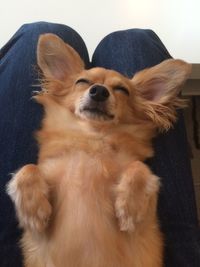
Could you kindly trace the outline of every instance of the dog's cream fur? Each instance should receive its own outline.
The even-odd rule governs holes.
[[[20,225],[24,230],[21,244],[23,251],[25,267],[162,267],[163,240],[156,214],[157,197],[159,188],[159,178],[153,174],[143,161],[148,158],[153,156],[152,139],[155,135],[157,130],[164,130],[169,128],[176,117],[174,108],[183,106],[181,100],[177,98],[180,86],[188,76],[191,67],[181,60],[167,60],[156,66],[138,73],[133,78],[129,79],[114,71],[101,68],[95,68],[85,71],[83,62],[77,53],[54,34],[45,34],[40,37],[37,54],[39,66],[44,74],[43,90],[34,98],[44,106],[45,112],[41,130],[37,134],[40,151],[37,165],[31,164],[25,166],[16,173],[8,185],[8,192],[15,204]],[[101,111],[83,109],[91,103],[88,94],[91,87],[97,84],[103,86],[109,91],[109,97],[103,105]]]

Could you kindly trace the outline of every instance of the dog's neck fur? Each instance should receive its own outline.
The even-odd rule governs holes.
[[[145,124],[141,125],[133,124],[120,124],[108,122],[102,124],[101,122],[96,121],[82,120],[69,111],[68,109],[58,104],[51,105],[53,100],[48,97],[42,96],[37,97],[37,101],[44,105],[46,115],[43,121],[41,130],[36,135],[41,148],[39,158],[40,160],[61,155],[70,151],[83,151],[89,154],[96,155],[102,155],[110,152],[124,154],[129,157],[133,157],[138,160],[145,160],[153,155],[153,151],[151,143],[155,132],[151,125]]]

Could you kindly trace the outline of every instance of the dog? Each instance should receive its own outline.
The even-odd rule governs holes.
[[[181,60],[168,59],[153,67],[138,72],[130,79],[115,71],[97,67],[86,70],[83,61],[75,50],[54,34],[45,34],[40,36],[37,51],[37,61],[44,77],[42,81],[42,90],[34,97],[37,102],[43,105],[45,113],[41,128],[36,134],[39,147],[38,163],[26,165],[16,172],[7,187],[7,191],[15,206],[19,224],[23,229],[23,235],[20,243],[22,248],[25,267],[163,267],[163,249],[164,243],[157,216],[157,201],[160,184],[160,180],[143,161],[153,156],[152,140],[158,132],[168,130],[176,119],[176,108],[180,108],[185,104],[178,96],[181,86],[188,77],[192,66]]]

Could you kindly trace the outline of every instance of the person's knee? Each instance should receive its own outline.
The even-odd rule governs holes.
[[[20,28],[19,33],[24,40],[25,40],[26,44],[30,44],[33,47],[37,45],[38,39],[41,34],[50,33],[56,34],[75,49],[85,61],[86,65],[89,65],[89,59],[87,50],[84,42],[80,35],[73,29],[70,27],[63,24],[54,23],[46,22],[33,22],[35,23],[25,24]]]
[[[41,21],[42,22],[35,22],[27,24],[21,25],[23,26],[19,29],[19,33],[25,38],[28,37],[26,41],[28,41],[33,42],[38,39],[38,37],[42,34],[49,33],[53,33],[59,36],[64,39],[66,38],[64,37],[71,39],[73,35],[73,39],[79,38],[79,35],[71,28],[65,25],[56,23],[53,23]]]
[[[150,37],[151,38],[157,38],[157,36],[155,32],[153,30],[149,29],[141,29],[133,28],[135,29],[122,30],[113,32],[109,34],[104,38],[104,43],[105,41],[114,42],[122,42],[125,40],[132,40],[137,41],[140,43],[144,41],[148,41]]]
[[[49,33],[53,33],[59,35],[61,38],[62,36],[63,35],[69,34],[72,35],[78,35],[73,29],[68,26],[62,24],[46,22],[42,21],[40,22],[36,22],[22,25],[22,26],[20,29],[20,30],[24,35],[39,36],[40,34]]]
[[[49,31],[54,24],[52,23],[47,22],[43,21],[39,21],[41,22],[36,22],[24,24],[22,26],[20,29],[23,33],[28,33],[26,34],[32,33],[30,34],[35,33],[39,34],[42,33],[46,31],[46,32],[50,32]]]

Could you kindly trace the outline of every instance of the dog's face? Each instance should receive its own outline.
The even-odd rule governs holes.
[[[131,85],[130,81],[118,73],[114,71],[108,70],[101,68],[94,68],[89,70],[83,70],[76,78],[72,87],[71,98],[69,94],[67,98],[68,98],[74,107],[71,108],[75,113],[78,116],[83,119],[93,121],[122,123],[123,122],[131,122],[133,117],[132,110],[130,103],[130,99],[132,96],[131,89]]]
[[[180,60],[167,60],[156,66],[137,73],[131,80],[127,78],[115,71],[109,70],[102,68],[93,68],[89,70],[84,69],[84,63],[74,49],[65,43],[58,37],[52,34],[45,34],[40,37],[37,50],[38,64],[44,75],[44,96],[53,98],[58,103],[68,109],[81,119],[86,120],[90,122],[122,124],[145,123],[150,123],[156,127],[162,129],[167,129],[175,119],[175,108],[181,106],[181,102],[177,97],[180,86],[186,79],[190,72],[190,65]]]

